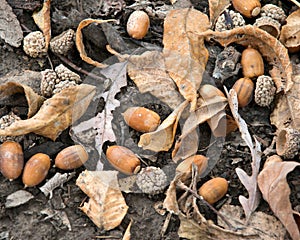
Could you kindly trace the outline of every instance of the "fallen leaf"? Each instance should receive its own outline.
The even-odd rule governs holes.
[[[10,208],[19,206],[25,203],[34,198],[34,196],[30,193],[24,190],[19,190],[7,196],[6,200],[5,205],[6,208]]]
[[[19,22],[10,5],[4,0],[0,0],[0,30],[1,28],[0,34],[0,38],[4,40],[7,43],[14,47],[18,47],[21,45],[23,37],[23,32]]]
[[[220,112],[207,121],[210,127],[212,132],[215,137],[224,137],[229,134],[229,133],[234,131],[238,128],[236,123],[234,119],[229,115],[224,112],[226,111],[222,111]]]
[[[270,207],[274,213],[286,228],[293,240],[297,240],[300,239],[300,230],[297,225],[293,216],[293,212],[289,197],[291,192],[289,186],[287,182],[286,177],[289,172],[293,171],[295,167],[300,166],[300,163],[291,161],[284,161],[282,162],[270,162],[264,166],[263,170],[259,173],[258,178],[258,184],[261,191],[264,199],[269,203]]]
[[[75,184],[80,187],[90,198],[88,202],[85,202],[81,209],[94,223],[97,227],[102,228],[106,230],[110,230],[120,225],[127,212],[128,208],[126,204],[125,200],[118,186],[117,171],[90,171],[86,170],[80,174]]]
[[[236,43],[247,47],[250,45],[255,48],[261,53],[264,58],[272,68],[269,73],[274,81],[277,88],[277,93],[283,90],[287,92],[291,89],[293,85],[292,76],[292,67],[287,50],[280,41],[275,38],[263,30],[260,29],[251,25],[245,25],[247,26],[235,28],[231,30],[220,32],[209,30],[199,35],[206,36],[207,40],[214,40],[218,42],[223,46],[228,46],[229,44]]]
[[[44,0],[43,6],[42,9],[37,12],[34,12],[32,16],[35,22],[43,33],[45,40],[46,45],[46,49],[48,49],[51,37],[51,23],[50,14],[51,0]]]
[[[64,89],[59,93],[56,94],[51,98],[45,101],[37,113],[31,118],[24,120],[17,121],[12,124],[8,127],[0,131],[0,136],[17,136],[26,134],[32,132],[42,136],[50,138],[54,141],[62,131],[69,127],[71,124],[77,120],[83,115],[91,101],[95,93],[95,87],[91,85],[83,84],[74,86]]]
[[[7,97],[18,93],[23,94],[25,95],[28,105],[28,115],[27,113],[28,118],[32,117],[39,109],[42,104],[44,100],[45,99],[41,96],[37,94],[29,87],[25,85],[19,83],[13,82],[8,82],[0,86],[0,99],[6,98]]]
[[[146,133],[140,136],[140,140],[138,144],[139,147],[143,147],[143,149],[146,149],[154,151],[154,152],[167,151],[170,149],[173,144],[174,139],[178,123],[179,120],[182,113],[188,104],[188,101],[185,101],[179,105],[161,124],[154,132]]]
[[[134,82],[137,86],[140,92],[143,93],[148,92],[168,105],[170,108],[175,109],[179,104],[183,102],[183,98],[177,90],[177,88],[174,82],[170,77],[166,71],[163,55],[161,52],[155,51],[147,51],[140,55],[133,55],[128,58],[128,75]]]
[[[163,42],[164,46],[163,53],[164,56],[166,69],[170,76],[175,82],[180,92],[185,99],[191,102],[191,111],[196,110],[197,96],[197,91],[202,81],[202,75],[205,70],[206,64],[208,60],[208,51],[204,45],[204,39],[198,36],[210,27],[208,16],[192,8],[187,9],[182,9],[170,10],[165,19],[164,24],[164,29]]]
[[[209,0],[209,13],[211,25],[214,26],[215,23],[218,18],[223,11],[230,6],[230,0]]]
[[[131,223],[129,223],[123,236],[122,240],[130,240],[131,238],[131,233],[130,232],[133,221],[132,218],[130,222]]]
[[[177,200],[176,186],[176,182],[180,177],[180,175],[176,175],[174,179],[175,180],[172,180],[168,188],[166,193],[166,197],[164,200],[163,204],[163,208],[164,208],[171,213],[178,215],[180,212]]]

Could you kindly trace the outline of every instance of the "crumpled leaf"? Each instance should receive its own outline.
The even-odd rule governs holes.
[[[12,124],[8,127],[0,131],[0,136],[17,136],[26,134],[32,132],[42,136],[47,137],[53,140],[53,141],[57,138],[59,134],[82,116],[86,110],[92,99],[95,93],[95,87],[91,85],[81,84],[82,85],[73,86],[62,90],[60,93],[56,94],[51,98],[45,101],[37,113],[31,118],[24,120],[17,121]]]
[[[0,0],[0,30],[1,28],[0,34],[0,38],[1,38],[7,43],[14,47],[18,47],[21,45],[23,37],[23,32],[19,22],[16,16],[13,12],[11,6],[4,0]]]
[[[177,90],[177,88],[174,82],[170,77],[166,71],[164,60],[162,53],[157,51],[147,51],[140,55],[136,55],[130,56],[128,64],[128,74],[137,86],[140,92],[143,93],[148,92],[168,105],[170,108],[175,109],[179,104],[183,102],[183,98]]]
[[[204,45],[204,39],[198,35],[210,27],[209,21],[207,15],[200,12],[192,8],[182,9],[170,10],[164,21],[164,32],[163,41],[164,47],[163,52],[166,68],[170,76],[175,82],[180,92],[186,100],[191,101],[191,111],[196,110],[197,96],[197,91],[202,81],[202,75],[205,69],[208,58],[208,51]]]
[[[286,228],[290,235],[294,240],[300,239],[300,230],[295,221],[292,208],[289,197],[291,191],[287,182],[286,177],[289,172],[293,171],[295,167],[300,166],[300,163],[291,161],[285,161],[281,162],[270,162],[264,166],[263,170],[259,173],[258,178],[258,184],[261,191],[264,199],[269,203],[270,207],[274,213],[279,219]]]
[[[7,82],[6,84],[0,85],[0,99],[2,99],[15,94],[19,93],[23,94],[24,92],[28,105],[28,115],[27,113],[28,118],[32,117],[38,110],[42,104],[44,100],[45,99],[41,96],[37,94],[29,87],[25,85],[19,83],[13,82]]]
[[[50,222],[56,227],[62,228],[61,227],[62,225],[68,228],[69,231],[73,231],[72,230],[71,224],[67,215],[65,211],[57,210],[56,210],[52,208],[47,208],[40,211],[40,213],[44,215],[48,215],[44,218],[44,220],[49,219],[54,220]]]
[[[51,37],[51,23],[50,14],[51,0],[44,0],[43,6],[41,10],[37,12],[34,12],[32,16],[35,22],[42,31],[44,36],[46,45],[46,49],[48,49]]]
[[[220,15],[224,10],[230,6],[230,0],[209,0],[209,11],[210,21],[212,25],[213,26]]]
[[[228,98],[229,105],[233,116],[238,126],[241,133],[241,137],[246,143],[250,150],[252,158],[251,166],[252,170],[252,175],[248,176],[246,172],[240,168],[236,168],[236,172],[241,182],[245,187],[248,192],[249,197],[247,198],[241,195],[239,196],[239,200],[245,212],[246,217],[246,221],[249,221],[250,216],[255,210],[258,206],[260,199],[260,193],[257,184],[257,177],[259,172],[261,157],[261,149],[260,144],[255,137],[255,147],[254,145],[246,123],[241,117],[238,112],[238,105],[237,94],[232,88],[229,93],[229,95],[226,91]]]
[[[89,201],[84,203],[84,205],[80,208],[94,223],[97,227],[102,228],[106,230],[110,230],[120,225],[127,212],[128,207],[118,185],[118,181],[117,177],[118,171],[90,171],[86,170],[80,174],[75,184],[90,197]]]
[[[245,25],[247,26],[235,28],[231,30],[221,32],[209,30],[199,35],[206,36],[207,40],[214,40],[218,42],[223,46],[227,46],[232,43],[240,44],[246,47],[249,45],[257,49],[272,68],[269,73],[274,81],[277,88],[277,93],[283,90],[287,92],[291,89],[293,85],[292,76],[292,67],[287,50],[280,41],[275,38],[263,30],[260,29],[251,25]]]
[[[76,41],[75,41],[78,52],[79,51],[81,59],[89,64],[93,65],[100,68],[104,68],[108,66],[108,65],[100,63],[99,62],[94,60],[87,56],[87,54],[85,50],[85,47],[83,42],[82,29],[93,23],[100,24],[106,22],[112,22],[116,20],[112,19],[104,20],[96,19],[92,19],[88,18],[90,19],[85,19],[80,22],[77,28],[76,33]]]
[[[286,25],[282,26],[281,32],[280,35],[280,40],[288,49],[292,51],[295,50],[299,50],[300,46],[300,9],[298,9],[288,16],[286,20]]]
[[[171,213],[178,215],[180,212],[177,200],[176,185],[176,184],[178,180],[181,176],[178,174],[173,178],[175,179],[171,181],[166,193],[166,197],[163,202],[163,208],[164,208]]]
[[[182,113],[188,104],[188,101],[185,101],[179,105],[161,124],[154,132],[144,133],[146,134],[141,135],[140,140],[138,144],[139,147],[143,147],[143,149],[146,149],[154,151],[154,152],[167,151],[170,149],[173,144],[174,139],[178,123],[179,120]]]
[[[34,198],[34,196],[30,193],[24,190],[19,190],[7,196],[5,206],[6,208],[10,208],[19,206],[25,203]]]

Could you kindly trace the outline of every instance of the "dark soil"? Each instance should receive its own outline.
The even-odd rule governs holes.
[[[167,215],[159,215],[153,206],[164,199],[164,194],[152,197],[139,193],[124,194],[126,202],[129,207],[128,213],[120,226],[113,230],[105,232],[97,228],[92,222],[79,208],[86,196],[75,184],[76,178],[85,167],[76,170],[76,176],[61,188],[56,189],[52,199],[45,197],[37,187],[26,189],[34,195],[34,199],[23,205],[9,209],[5,209],[5,200],[8,195],[23,188],[21,178],[11,182],[0,175],[0,240],[13,239],[18,240],[33,239],[76,239],[80,240],[89,239],[121,239],[124,232],[129,222],[133,220],[131,233],[132,239],[154,240],[163,239],[179,239],[178,235],[179,219],[173,215],[163,236],[161,232]],[[115,30],[125,41],[127,45],[122,47],[116,42],[114,47],[124,51],[141,47],[149,47],[151,43],[162,48],[163,20],[155,16],[151,17],[151,27],[146,37],[141,41],[133,41],[127,36],[125,27],[127,19],[133,9],[120,7],[121,5],[112,5],[107,12],[103,11],[100,6],[103,1],[63,1],[53,0],[52,5],[52,35],[54,36],[69,28],[75,29],[80,21],[88,17],[97,18],[117,18],[121,24],[113,26]],[[238,131],[231,133],[224,139],[215,139],[211,134],[207,124],[202,124],[199,128],[201,142],[198,153],[206,155],[214,159],[217,163],[202,181],[218,176],[226,178],[229,182],[229,189],[226,197],[217,204],[218,209],[228,198],[233,205],[240,205],[238,199],[239,195],[247,196],[247,192],[240,182],[235,172],[235,168],[240,167],[251,175],[251,156],[248,148],[241,138]],[[144,105],[155,111],[164,119],[171,112],[170,108],[148,94],[140,94],[132,81],[128,78],[128,86],[118,95],[121,105],[114,113],[113,125],[119,144],[130,147],[139,154],[147,154],[136,146],[140,133],[126,127],[121,114],[129,106]],[[12,71],[20,72],[28,69],[38,71],[51,67],[47,58],[39,59],[33,59],[25,55],[21,47],[17,49],[11,47],[0,40],[0,77]],[[273,106],[266,108],[259,107],[252,101],[248,106],[240,110],[240,114],[248,124],[250,134],[258,137],[261,141],[263,151],[271,144],[276,129],[270,124],[269,116]],[[63,148],[73,144],[67,129],[61,135],[56,142],[30,134],[22,143],[26,160],[36,152],[43,152],[49,154],[52,158]],[[113,44],[112,40],[107,40],[99,27],[89,27],[84,31],[86,48],[91,57],[101,62],[112,56],[104,48],[107,42]],[[32,0],[23,5],[18,1],[9,1],[24,28],[24,34],[38,29],[31,17],[32,12],[35,8],[40,6],[40,2]],[[292,192],[290,197],[293,209],[300,209],[300,183],[299,179],[300,169],[298,168],[287,176]],[[143,164],[174,169],[171,158],[171,151],[157,154],[158,161],[153,162],[145,157]],[[67,215],[72,227],[71,232],[60,220],[53,217],[48,217],[41,212],[45,209],[63,210]],[[185,0],[179,1],[175,4],[182,6],[192,6],[208,15],[208,1]],[[96,71],[89,65],[80,60],[75,48],[67,57],[71,62],[88,71]],[[288,1],[262,1],[262,4],[272,3],[282,7],[287,15],[294,9],[294,5]],[[168,0],[162,1],[152,1],[143,7],[154,11],[159,7],[165,4],[170,4]],[[267,203],[262,200],[257,210],[273,215]],[[211,56],[207,68],[208,82],[214,67],[215,58]],[[60,59],[50,53],[49,57],[55,66],[61,63]],[[214,220],[217,217],[206,210],[205,216]],[[51,168],[48,178],[52,177],[58,169]],[[231,87],[231,83],[241,76],[234,76],[227,84]],[[134,4],[134,0],[125,0],[126,6]],[[99,102],[97,109],[102,110],[104,102]],[[120,4],[122,0],[107,1]],[[105,169],[112,169],[109,165],[105,164]],[[221,47],[216,46],[219,52]],[[97,48],[104,51],[93,50]],[[85,75],[79,73],[85,79]],[[265,160],[263,156],[262,166]],[[174,176],[168,176],[170,180]],[[106,143],[110,145],[116,143]]]

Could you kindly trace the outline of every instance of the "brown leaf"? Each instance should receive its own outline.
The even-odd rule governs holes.
[[[235,28],[231,30],[220,32],[216,32],[209,30],[200,35],[206,36],[208,40],[215,40],[225,47],[232,43],[236,43],[247,47],[250,45],[258,50],[262,55],[269,65],[273,67],[270,71],[270,74],[275,83],[277,88],[277,93],[283,90],[286,92],[290,90],[293,86],[292,75],[292,66],[289,57],[287,49],[283,46],[281,42],[263,30],[260,29],[251,25],[245,25],[247,26]]]
[[[174,82],[170,77],[166,71],[164,60],[162,53],[157,51],[148,51],[140,55],[135,55],[131,56],[128,60],[128,74],[135,83],[141,93],[148,92],[168,105],[170,108],[175,109],[179,104],[183,102],[183,98],[177,90],[177,88]]]
[[[293,171],[295,167],[300,166],[300,163],[296,162],[288,161],[282,162],[271,162],[265,165],[265,166],[258,176],[258,184],[261,191],[264,199],[269,203],[270,207],[274,213],[279,219],[286,228],[292,238],[292,239],[296,240],[300,239],[300,231],[297,225],[293,216],[293,212],[289,197],[290,193],[290,189],[286,179],[287,174],[292,171]]]
[[[85,47],[83,42],[82,29],[93,23],[99,24],[107,22],[112,22],[116,20],[110,19],[106,20],[90,19],[83,19],[79,24],[76,31],[76,46],[78,51],[79,51],[81,59],[89,64],[93,65],[100,68],[104,68],[108,66],[108,65],[100,63],[99,62],[94,60],[87,56],[87,54],[85,50]]]
[[[167,151],[170,149],[173,144],[174,139],[178,123],[179,120],[182,113],[188,104],[188,101],[185,101],[179,105],[161,124],[154,132],[146,133],[142,135],[141,134],[140,140],[138,144],[139,147],[143,147],[143,149],[148,149],[154,151],[154,152]]]
[[[32,16],[35,22],[42,31],[44,36],[46,45],[46,49],[48,49],[51,37],[51,23],[50,14],[51,0],[44,0],[43,6],[41,10],[37,12],[34,12]]]
[[[81,209],[96,225],[97,227],[102,228],[106,230],[110,230],[120,225],[127,212],[128,208],[125,201],[124,197],[119,189],[117,177],[118,171],[90,171],[86,170],[80,174],[75,184],[90,197],[89,202],[84,203]]]
[[[231,132],[235,131],[238,128],[236,123],[234,119],[229,115],[224,112],[226,111],[222,111],[220,112],[207,121],[211,129],[214,136],[217,137],[224,137]]]
[[[54,141],[62,131],[69,127],[69,126],[83,115],[91,101],[95,93],[95,87],[90,85],[82,84],[77,86],[73,86],[62,90],[60,93],[56,94],[51,98],[45,101],[37,113],[31,118],[24,120],[17,121],[8,127],[0,131],[0,135],[5,136],[17,136],[26,134],[32,132],[49,138]]]
[[[168,188],[166,193],[166,197],[164,200],[163,204],[163,208],[167,209],[170,213],[174,213],[174,214],[178,215],[180,211],[179,208],[177,200],[176,187],[176,181],[181,177],[178,175],[176,176],[175,176],[174,180],[172,180]]]
[[[129,223],[123,236],[122,240],[130,240],[131,238],[131,233],[130,232],[133,221],[132,218],[130,222],[131,223]]]
[[[21,94],[25,94],[26,99],[28,103],[28,115],[27,113],[28,118],[32,117],[38,110],[42,104],[44,100],[45,99],[41,96],[37,94],[29,87],[25,85],[19,84],[21,83],[12,82],[8,82],[5,84],[0,86],[0,99],[19,93]]]
[[[197,96],[197,91],[202,81],[202,75],[205,69],[208,58],[208,52],[204,45],[204,39],[198,35],[210,27],[210,26],[207,16],[199,11],[189,8],[185,9],[170,10],[165,19],[164,26],[164,32],[163,41],[164,47],[163,52],[165,60],[165,66],[170,76],[175,82],[180,92],[186,100],[191,101],[191,111],[196,110]]]
[[[213,27],[217,19],[224,10],[230,6],[230,0],[209,0],[209,9],[210,21]]]

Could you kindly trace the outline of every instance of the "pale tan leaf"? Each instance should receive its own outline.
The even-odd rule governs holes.
[[[177,177],[176,175],[173,181],[172,180],[168,188],[166,193],[166,197],[164,200],[163,204],[163,208],[164,208],[171,213],[178,215],[180,211],[179,210],[178,201],[177,203],[176,186],[176,180],[178,179],[178,175]]]
[[[60,93],[56,94],[51,98],[45,101],[37,113],[31,118],[24,120],[17,121],[8,127],[0,131],[0,136],[17,136],[26,134],[32,132],[49,138],[55,140],[62,131],[69,127],[72,123],[78,119],[83,115],[91,101],[95,93],[95,87],[91,85],[81,84],[82,85],[73,86],[62,90]]]
[[[84,203],[83,207],[81,209],[95,224],[98,228],[104,228],[105,230],[109,230],[119,226],[126,214],[128,209],[124,197],[119,189],[117,176],[118,172],[116,171],[90,171],[86,170],[80,174],[75,184],[80,187],[82,191],[86,193],[90,197],[89,202]]]
[[[291,191],[287,182],[286,177],[289,172],[293,171],[295,167],[300,166],[300,163],[291,161],[284,161],[282,162],[268,162],[258,176],[258,184],[261,191],[264,199],[269,203],[270,207],[274,213],[286,228],[293,240],[297,240],[300,239],[300,230],[297,225],[293,216],[293,212],[289,197]]]
[[[112,19],[106,20],[94,19],[83,19],[79,24],[76,31],[76,46],[78,51],[79,51],[81,59],[89,64],[93,65],[100,68],[104,68],[108,66],[105,64],[99,63],[99,62],[94,60],[87,56],[87,54],[85,50],[84,41],[83,43],[82,29],[93,23],[99,24],[107,22],[112,22],[116,20]]]
[[[131,238],[131,233],[130,232],[133,221],[132,218],[128,226],[127,227],[122,239],[123,240],[130,240]]]
[[[238,128],[236,123],[234,119],[229,115],[224,112],[226,111],[222,111],[220,112],[207,121],[211,129],[214,136],[217,137],[224,137],[231,132],[235,131]]]
[[[264,58],[272,68],[270,71],[270,74],[275,83],[277,88],[277,93],[283,90],[286,92],[290,90],[293,86],[292,75],[292,67],[287,50],[280,41],[275,38],[263,30],[260,29],[251,25],[245,25],[247,26],[235,28],[231,30],[220,32],[209,30],[200,35],[202,36],[206,36],[208,40],[214,40],[225,46],[235,43],[248,47],[250,45],[255,48],[261,53]]]
[[[209,0],[209,9],[210,21],[212,25],[214,25],[217,19],[224,10],[230,6],[230,0]]]
[[[179,120],[182,113],[188,104],[188,101],[185,101],[179,105],[161,124],[154,132],[146,133],[142,135],[141,134],[140,140],[138,144],[139,147],[143,147],[143,149],[148,149],[154,151],[154,152],[167,151],[170,149],[173,144],[174,139],[178,123]]]
[[[197,91],[202,81],[202,75],[205,69],[208,58],[208,52],[204,45],[204,39],[198,35],[211,27],[210,26],[208,16],[192,8],[187,9],[183,9],[171,10],[165,18],[163,42],[164,46],[163,52],[165,60],[165,66],[170,76],[175,82],[180,92],[186,100],[191,101],[191,111],[196,110],[197,96]]]
[[[44,0],[43,6],[42,9],[37,12],[34,12],[32,16],[35,22],[43,33],[45,40],[46,45],[46,49],[48,49],[51,37],[51,23],[50,14],[51,0]]]
[[[137,86],[140,92],[143,93],[148,92],[168,105],[170,108],[175,109],[179,104],[183,102],[183,98],[177,90],[177,88],[174,82],[170,77],[166,71],[164,60],[162,53],[157,51],[148,51],[140,55],[134,55],[128,58],[128,74]]]

